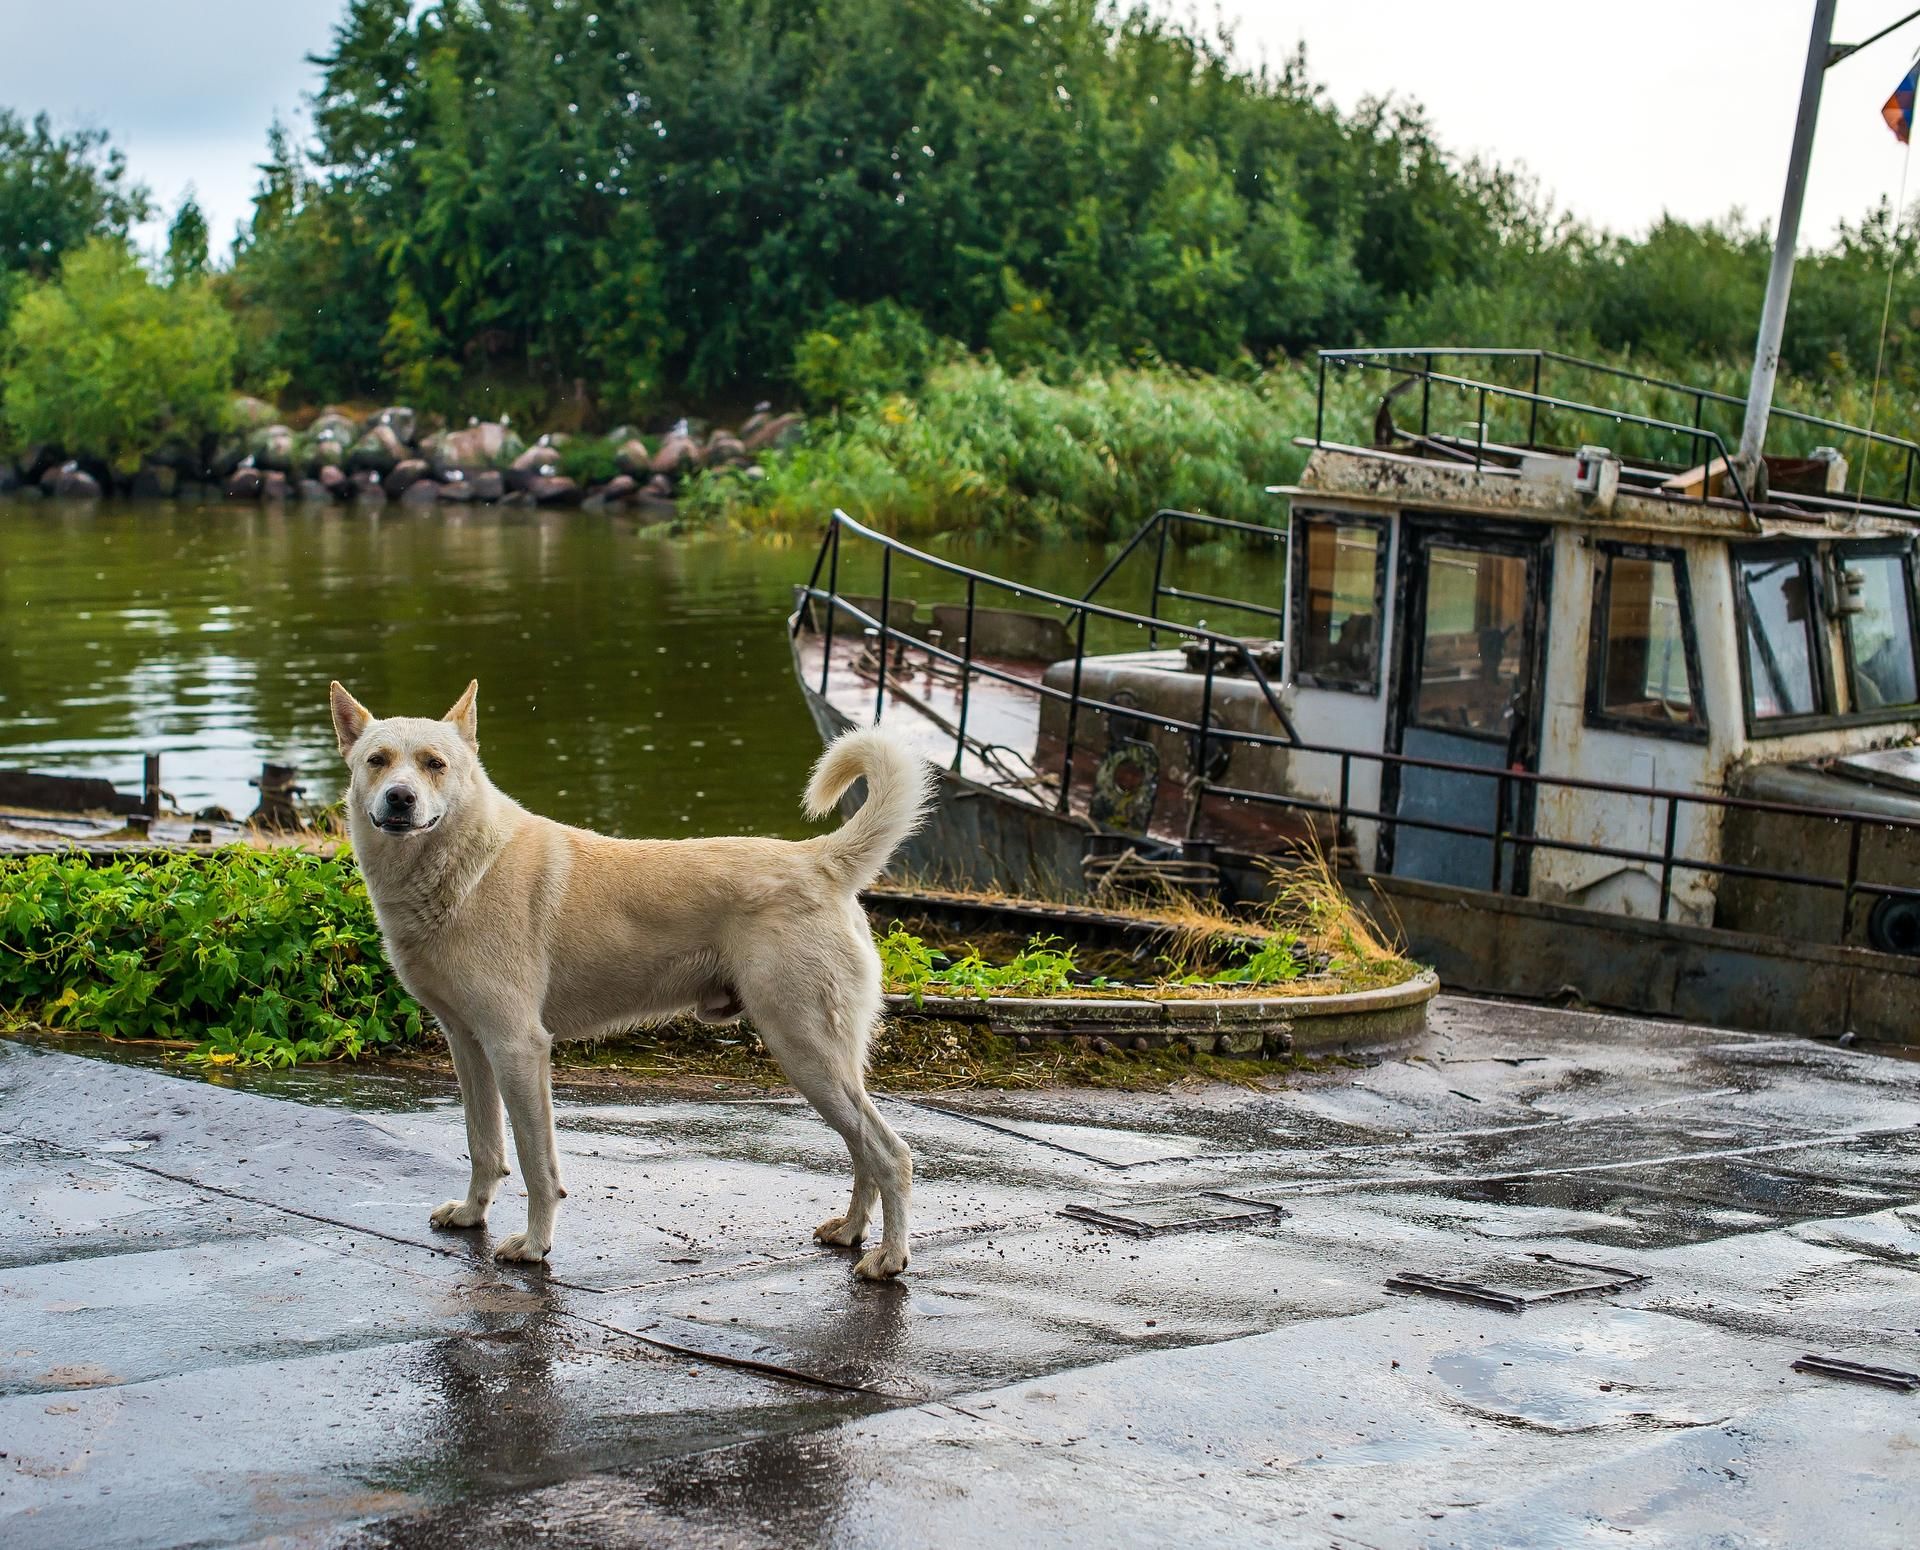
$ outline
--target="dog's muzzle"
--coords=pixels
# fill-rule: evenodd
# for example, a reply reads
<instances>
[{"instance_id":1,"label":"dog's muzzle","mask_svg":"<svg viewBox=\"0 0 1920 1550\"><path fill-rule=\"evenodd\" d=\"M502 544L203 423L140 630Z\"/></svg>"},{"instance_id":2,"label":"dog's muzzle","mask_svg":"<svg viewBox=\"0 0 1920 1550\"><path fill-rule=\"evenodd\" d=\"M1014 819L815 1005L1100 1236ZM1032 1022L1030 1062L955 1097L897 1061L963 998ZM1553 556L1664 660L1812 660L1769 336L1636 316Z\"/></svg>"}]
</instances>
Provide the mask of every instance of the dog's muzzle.
<instances>
[{"instance_id":1,"label":"dog's muzzle","mask_svg":"<svg viewBox=\"0 0 1920 1550\"><path fill-rule=\"evenodd\" d=\"M383 818L369 810L369 817L378 831L393 835L402 835L427 832L438 824L441 815L436 815L422 822L416 822L409 814L390 814Z\"/></svg>"},{"instance_id":2,"label":"dog's muzzle","mask_svg":"<svg viewBox=\"0 0 1920 1550\"><path fill-rule=\"evenodd\" d=\"M369 818L381 832L398 835L426 831L439 822L439 814L420 822L418 797L410 786L394 785L381 794L380 801L369 809Z\"/></svg>"}]
</instances>

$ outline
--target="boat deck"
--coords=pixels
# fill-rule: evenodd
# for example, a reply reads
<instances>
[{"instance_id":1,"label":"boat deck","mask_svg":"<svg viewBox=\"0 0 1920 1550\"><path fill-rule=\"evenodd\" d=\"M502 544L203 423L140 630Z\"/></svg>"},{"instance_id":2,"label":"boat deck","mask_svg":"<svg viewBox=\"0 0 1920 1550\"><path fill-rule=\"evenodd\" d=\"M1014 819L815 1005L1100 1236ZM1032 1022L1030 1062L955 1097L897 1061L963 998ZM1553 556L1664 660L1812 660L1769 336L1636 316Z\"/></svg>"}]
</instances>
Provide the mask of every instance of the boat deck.
<instances>
[{"instance_id":1,"label":"boat deck","mask_svg":"<svg viewBox=\"0 0 1920 1550\"><path fill-rule=\"evenodd\" d=\"M822 689L823 638L809 631L794 638L794 660L800 680L855 726L873 723L877 711L885 727L927 760L977 784L1038 805L1057 804L1058 774L1034 770L1040 727L1042 662L986 657L975 659L981 668L1020 680L1016 685L976 673L966 694L964 743L959 736L962 692L958 674L909 642L895 641L883 696L879 691L875 643L861 637L835 637Z\"/></svg>"}]
</instances>

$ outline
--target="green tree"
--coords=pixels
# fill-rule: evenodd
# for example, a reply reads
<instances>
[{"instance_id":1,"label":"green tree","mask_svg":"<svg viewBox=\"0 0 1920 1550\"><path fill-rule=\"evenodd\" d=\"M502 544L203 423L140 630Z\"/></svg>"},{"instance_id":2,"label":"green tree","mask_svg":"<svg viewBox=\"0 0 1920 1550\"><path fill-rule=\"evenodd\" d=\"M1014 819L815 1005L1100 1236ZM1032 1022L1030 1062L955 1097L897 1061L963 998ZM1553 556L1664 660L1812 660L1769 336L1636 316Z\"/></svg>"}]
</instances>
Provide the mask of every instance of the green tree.
<instances>
[{"instance_id":1,"label":"green tree","mask_svg":"<svg viewBox=\"0 0 1920 1550\"><path fill-rule=\"evenodd\" d=\"M168 229L165 259L165 274L169 285L177 285L203 278L209 266L209 236L207 222L190 185Z\"/></svg>"},{"instance_id":2,"label":"green tree","mask_svg":"<svg viewBox=\"0 0 1920 1550\"><path fill-rule=\"evenodd\" d=\"M90 129L56 137L44 113L28 122L0 107L0 322L8 315L9 299L26 281L44 279L55 273L65 255L96 234L125 239L131 227L152 213L146 189L128 180L123 153L109 147L105 132Z\"/></svg>"},{"instance_id":3,"label":"green tree","mask_svg":"<svg viewBox=\"0 0 1920 1550\"><path fill-rule=\"evenodd\" d=\"M1070 350L1211 366L1377 326L1400 301L1483 267L1527 210L1510 179L1447 159L1416 109L1377 103L1347 121L1322 98L1298 56L1275 73L1239 66L1230 41L1103 0L540 0L351 0L320 67L311 168L275 141L253 239L241 247L234 288L288 368L334 384L334 362L453 406L476 383L517 376L571 396L578 380L606 405L641 401L663 384L734 398L782 373L831 308L894 302L941 335L1042 360ZM331 321L319 320L314 274L325 275Z\"/></svg>"},{"instance_id":4,"label":"green tree","mask_svg":"<svg viewBox=\"0 0 1920 1550\"><path fill-rule=\"evenodd\" d=\"M174 438L194 442L222 425L232 378L235 338L225 312L204 283L186 282L171 288L156 285L123 243L96 237L66 257L56 278L31 285L21 295L4 334L5 380L0 405L7 435L16 445L54 445L71 454L99 459L123 475L137 470L142 454Z\"/></svg>"}]
</instances>

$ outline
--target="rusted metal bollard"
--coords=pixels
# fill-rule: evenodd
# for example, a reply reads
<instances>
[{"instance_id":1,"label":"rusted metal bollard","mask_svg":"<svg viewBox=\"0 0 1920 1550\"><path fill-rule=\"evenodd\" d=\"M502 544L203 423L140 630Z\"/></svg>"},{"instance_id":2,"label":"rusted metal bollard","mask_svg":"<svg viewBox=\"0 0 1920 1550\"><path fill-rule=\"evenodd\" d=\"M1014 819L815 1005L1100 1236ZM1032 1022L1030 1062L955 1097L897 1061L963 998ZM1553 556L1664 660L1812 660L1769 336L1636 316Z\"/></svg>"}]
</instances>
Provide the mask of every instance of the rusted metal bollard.
<instances>
[{"instance_id":1,"label":"rusted metal bollard","mask_svg":"<svg viewBox=\"0 0 1920 1550\"><path fill-rule=\"evenodd\" d=\"M305 787L297 783L297 767L265 762L259 777L250 781L260 792L259 804L247 820L248 827L269 832L303 832L307 828L294 799L305 794Z\"/></svg>"}]
</instances>

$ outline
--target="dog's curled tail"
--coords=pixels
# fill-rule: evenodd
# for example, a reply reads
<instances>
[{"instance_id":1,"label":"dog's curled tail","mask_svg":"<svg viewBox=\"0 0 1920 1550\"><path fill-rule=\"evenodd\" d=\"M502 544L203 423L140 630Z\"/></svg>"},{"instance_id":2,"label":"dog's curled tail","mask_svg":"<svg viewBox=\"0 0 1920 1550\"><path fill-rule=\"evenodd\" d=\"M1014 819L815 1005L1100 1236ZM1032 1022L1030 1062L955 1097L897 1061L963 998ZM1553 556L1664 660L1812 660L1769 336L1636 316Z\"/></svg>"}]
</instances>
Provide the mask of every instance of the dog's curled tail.
<instances>
[{"instance_id":1,"label":"dog's curled tail","mask_svg":"<svg viewBox=\"0 0 1920 1550\"><path fill-rule=\"evenodd\" d=\"M865 777L868 795L859 810L838 831L812 841L834 875L855 892L872 882L901 843L919 826L931 797L932 769L925 761L876 727L845 732L828 746L812 772L804 799L805 812L814 819L826 816L856 780Z\"/></svg>"}]
</instances>

